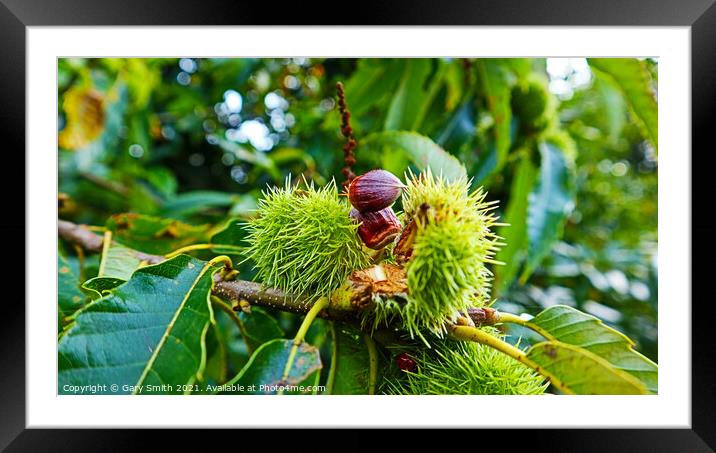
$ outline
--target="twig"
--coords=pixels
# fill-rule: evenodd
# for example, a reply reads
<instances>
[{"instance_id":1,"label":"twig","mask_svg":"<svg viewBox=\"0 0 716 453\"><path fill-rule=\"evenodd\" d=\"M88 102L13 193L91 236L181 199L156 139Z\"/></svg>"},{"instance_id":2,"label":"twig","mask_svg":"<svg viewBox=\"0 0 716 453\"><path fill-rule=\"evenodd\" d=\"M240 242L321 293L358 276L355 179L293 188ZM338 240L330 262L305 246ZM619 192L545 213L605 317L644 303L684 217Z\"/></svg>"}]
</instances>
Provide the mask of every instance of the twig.
<instances>
[{"instance_id":1,"label":"twig","mask_svg":"<svg viewBox=\"0 0 716 453\"><path fill-rule=\"evenodd\" d=\"M378 367L378 361L377 350L375 342L369 334L364 333L363 337L368 350L369 358L369 395L374 395L376 390L377 375Z\"/></svg>"},{"instance_id":2,"label":"twig","mask_svg":"<svg viewBox=\"0 0 716 453\"><path fill-rule=\"evenodd\" d=\"M251 356L253 353L253 348L248 335L246 328L238 314L223 300L216 296L212 295L210 299L213 305L217 307L226 313L237 326L247 348L248 355Z\"/></svg>"},{"instance_id":3,"label":"twig","mask_svg":"<svg viewBox=\"0 0 716 453\"><path fill-rule=\"evenodd\" d=\"M461 341L473 341L493 348L507 355L545 377L557 388L564 393L569 394L574 394L574 391L569 388L563 381L549 371L545 369L529 358L525 352L494 336L475 327L461 326L449 326L448 331L451 338Z\"/></svg>"},{"instance_id":4,"label":"twig","mask_svg":"<svg viewBox=\"0 0 716 453\"><path fill-rule=\"evenodd\" d=\"M306 314L313 305L310 299L292 296L274 288L267 288L255 282L240 280L233 280L231 281L216 281L212 293L222 299L227 300L246 300L252 305L256 305L279 310L291 312L297 314Z\"/></svg>"},{"instance_id":5,"label":"twig","mask_svg":"<svg viewBox=\"0 0 716 453\"><path fill-rule=\"evenodd\" d=\"M84 249L89 252L100 253L102 250L103 242L103 238L90 231L86 226L74 224L74 223L62 220L58 220L58 233L60 237L68 242L81 246Z\"/></svg>"},{"instance_id":6,"label":"twig","mask_svg":"<svg viewBox=\"0 0 716 453\"><path fill-rule=\"evenodd\" d=\"M313 305L313 300L288 294L274 288L266 288L258 283L240 280L223 281L218 273L211 294L225 300L246 300L250 304L298 314L307 314ZM70 243L81 247L87 252L102 253L104 238L96 234L85 225L79 225L68 221L58 220L58 233L61 238ZM330 306L327 310L322 311L319 316L325 319L350 322L356 320L357 312L355 308L343 308ZM147 254L136 250L132 252L141 260L151 264L157 264L166 260L163 256Z\"/></svg>"},{"instance_id":7,"label":"twig","mask_svg":"<svg viewBox=\"0 0 716 453\"><path fill-rule=\"evenodd\" d=\"M72 244L78 245L86 251L96 253L101 253L103 249L103 237L96 234L90 230L88 226L84 225L79 225L68 221L58 220L58 233L59 237ZM134 250L133 253L140 261L144 261L150 264L156 264L165 260L163 256L148 254Z\"/></svg>"},{"instance_id":8,"label":"twig","mask_svg":"<svg viewBox=\"0 0 716 453\"><path fill-rule=\"evenodd\" d=\"M329 299L324 296L316 300L302 322L293 342L282 376L282 382L288 385L288 381L298 349L304 341L305 336L312 323L320 312L327 308L329 304ZM283 394L283 388L278 391L279 395Z\"/></svg>"},{"instance_id":9,"label":"twig","mask_svg":"<svg viewBox=\"0 0 716 453\"><path fill-rule=\"evenodd\" d=\"M240 280L223 280L220 273L216 273L212 294L224 300L233 301L246 300L249 304L302 315L308 314L314 304L314 300L306 297L297 296L272 288L268 288L256 282ZM58 220L58 232L60 237L70 243L80 246L86 251L100 253L103 247L103 238L91 231L89 226L75 224L68 221ZM359 312L365 307L361 304L347 303L343 301L336 303L332 300L328 307L320 312L318 316L324 319L344 322L355 325L359 325ZM474 320L476 325L490 325L499 321L500 317L493 309L484 308L482 309L470 309L468 314ZM355 296L359 299L368 290L372 291L371 285L363 285L358 281L351 290L356 294L343 294L343 299L350 300ZM165 261L166 257L144 253L134 250L135 256L150 264L155 264ZM373 337L380 342L380 331L375 331Z\"/></svg>"},{"instance_id":10,"label":"twig","mask_svg":"<svg viewBox=\"0 0 716 453\"><path fill-rule=\"evenodd\" d=\"M86 172L79 172L80 176L86 179L96 185L100 187L115 193L124 197L127 197L131 194L128 188L119 183L102 178L94 174Z\"/></svg>"},{"instance_id":11,"label":"twig","mask_svg":"<svg viewBox=\"0 0 716 453\"><path fill-rule=\"evenodd\" d=\"M451 337L458 340L467 341L474 341L491 347L523 363L527 362L526 355L523 351L500 339L486 332L475 327L465 326L449 326L448 331Z\"/></svg>"},{"instance_id":12,"label":"twig","mask_svg":"<svg viewBox=\"0 0 716 453\"><path fill-rule=\"evenodd\" d=\"M338 358L337 335L335 323L329 323L331 335L331 350L332 348L331 357L331 364L328 375L326 383L326 390L324 393L329 395L333 394L334 385L336 376L338 363L337 364Z\"/></svg>"}]
</instances>

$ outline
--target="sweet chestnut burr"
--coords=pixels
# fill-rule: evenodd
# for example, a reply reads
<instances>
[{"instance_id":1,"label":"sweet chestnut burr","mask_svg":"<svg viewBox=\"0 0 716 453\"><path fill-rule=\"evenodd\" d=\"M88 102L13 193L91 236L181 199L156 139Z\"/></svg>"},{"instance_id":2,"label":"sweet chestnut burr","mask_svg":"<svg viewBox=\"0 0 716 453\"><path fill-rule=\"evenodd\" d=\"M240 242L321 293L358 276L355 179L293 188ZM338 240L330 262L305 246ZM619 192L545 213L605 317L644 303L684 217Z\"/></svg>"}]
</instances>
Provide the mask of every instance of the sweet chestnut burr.
<instances>
[{"instance_id":1,"label":"sweet chestnut burr","mask_svg":"<svg viewBox=\"0 0 716 453\"><path fill-rule=\"evenodd\" d=\"M400 195L402 189L406 187L396 176L386 170L378 169L368 172L353 179L348 188L348 197L351 204L354 208L363 213L368 212L379 211L392 205Z\"/></svg>"},{"instance_id":2,"label":"sweet chestnut burr","mask_svg":"<svg viewBox=\"0 0 716 453\"><path fill-rule=\"evenodd\" d=\"M350 212L350 217L355 221L360 223L358 230L358 235L366 246L374 250L378 250L384 247L398 235L402 229L402 225L391 208L389 207L375 212L361 212L354 208Z\"/></svg>"}]
</instances>

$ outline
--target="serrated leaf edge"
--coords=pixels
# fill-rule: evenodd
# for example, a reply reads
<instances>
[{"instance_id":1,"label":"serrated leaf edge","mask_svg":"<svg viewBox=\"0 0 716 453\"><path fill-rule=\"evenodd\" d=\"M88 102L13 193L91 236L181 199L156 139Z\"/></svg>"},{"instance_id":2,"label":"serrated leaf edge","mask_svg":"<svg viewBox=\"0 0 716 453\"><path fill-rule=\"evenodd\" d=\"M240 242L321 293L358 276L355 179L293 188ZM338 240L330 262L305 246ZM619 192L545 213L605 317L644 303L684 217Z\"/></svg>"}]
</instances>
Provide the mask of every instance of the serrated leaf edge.
<instances>
[{"instance_id":1,"label":"serrated leaf edge","mask_svg":"<svg viewBox=\"0 0 716 453\"><path fill-rule=\"evenodd\" d=\"M611 373L626 381L640 391L640 394L650 394L645 385L635 377L624 371L615 367L605 359L587 350L574 345L553 340L538 343L532 346L526 353L526 359L532 361L530 354L538 349L551 345L578 352L602 366L606 371ZM536 371L548 378L553 385L566 393L575 394L564 381L545 369L543 366L533 362Z\"/></svg>"}]
</instances>

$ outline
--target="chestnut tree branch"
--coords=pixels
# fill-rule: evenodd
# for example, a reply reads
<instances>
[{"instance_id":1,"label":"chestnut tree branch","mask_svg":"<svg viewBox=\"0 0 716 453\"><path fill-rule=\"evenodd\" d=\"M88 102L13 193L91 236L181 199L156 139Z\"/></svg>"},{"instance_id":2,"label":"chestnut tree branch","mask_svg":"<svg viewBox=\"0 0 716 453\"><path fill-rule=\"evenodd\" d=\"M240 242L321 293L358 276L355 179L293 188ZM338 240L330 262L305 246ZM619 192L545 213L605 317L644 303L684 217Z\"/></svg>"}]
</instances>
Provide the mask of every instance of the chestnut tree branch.
<instances>
[{"instance_id":1,"label":"chestnut tree branch","mask_svg":"<svg viewBox=\"0 0 716 453\"><path fill-rule=\"evenodd\" d=\"M304 315L308 313L313 305L313 300L305 297L299 297L286 293L274 288L267 288L255 282L240 280L223 281L218 273L211 294L228 301L246 301L253 305ZM86 226L63 220L58 220L58 234L60 238L83 249L88 252L101 253L103 246L103 237L94 233ZM350 308L342 309L335 307L330 307L320 312L319 316L325 319L347 321L355 320L358 311ZM133 251L138 258L151 264L156 264L166 260L165 256L147 254L139 251Z\"/></svg>"},{"instance_id":2,"label":"chestnut tree branch","mask_svg":"<svg viewBox=\"0 0 716 453\"><path fill-rule=\"evenodd\" d=\"M241 300L253 305L303 315L308 314L314 303L314 299L286 293L275 288L265 287L259 283L242 280L223 280L220 273L216 273L212 291L213 295L230 302L235 302L235 309L239 309ZM395 266L386 265L382 271L388 272L390 279L371 283L371 269L356 272L351 281L350 291L341 295L342 301L331 301L327 308L321 311L318 316L325 319L345 322L355 325L359 323L358 316L361 310L367 308L365 301L373 291L388 293L405 291L402 286L399 272ZM67 242L78 246L88 252L101 253L104 238L96 234L85 225L79 225L68 221L58 220L58 235ZM469 325L491 325L500 322L500 314L492 308L471 308L464 318ZM150 264L156 264L167 260L164 256L148 254L134 250L136 257Z\"/></svg>"},{"instance_id":3,"label":"chestnut tree branch","mask_svg":"<svg viewBox=\"0 0 716 453\"><path fill-rule=\"evenodd\" d=\"M71 244L77 245L81 247L86 251L94 253L102 253L104 237L96 234L84 225L79 225L68 221L58 220L58 233L59 237ZM162 256L149 254L134 250L133 253L137 258L150 264L158 264L166 259Z\"/></svg>"},{"instance_id":4,"label":"chestnut tree branch","mask_svg":"<svg viewBox=\"0 0 716 453\"><path fill-rule=\"evenodd\" d=\"M85 226L76 224L65 220L58 220L58 231L59 237L72 244L78 245L88 252L99 253L102 251L103 241L103 237L96 234Z\"/></svg>"}]
</instances>

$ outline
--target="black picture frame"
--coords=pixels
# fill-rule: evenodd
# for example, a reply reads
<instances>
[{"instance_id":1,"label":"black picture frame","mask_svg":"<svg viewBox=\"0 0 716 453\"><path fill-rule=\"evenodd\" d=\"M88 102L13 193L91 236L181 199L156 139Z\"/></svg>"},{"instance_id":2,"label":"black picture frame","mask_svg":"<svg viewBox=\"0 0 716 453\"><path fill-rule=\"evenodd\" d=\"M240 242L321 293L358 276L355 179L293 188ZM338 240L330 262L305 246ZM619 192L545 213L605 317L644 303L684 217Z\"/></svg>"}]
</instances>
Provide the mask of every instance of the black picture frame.
<instances>
[{"instance_id":1,"label":"black picture frame","mask_svg":"<svg viewBox=\"0 0 716 453\"><path fill-rule=\"evenodd\" d=\"M502 447L523 447L528 451L714 451L716 444L714 408L716 404L716 356L710 325L714 322L713 297L716 281L711 275L710 259L716 251L713 240L716 224L711 215L713 193L706 174L713 168L706 159L714 154L713 139L709 141L716 108L716 9L713 0L562 0L538 1L492 0L433 1L425 0L362 1L358 4L318 3L305 8L281 7L275 2L205 1L199 2L156 0L151 1L49 0L0 0L0 107L0 123L6 168L13 174L22 174L17 168L25 168L24 150L26 117L25 102L25 71L26 27L45 25L291 25L298 22L308 25L336 24L351 25L453 25L687 26L691 28L692 104L692 150L701 149L701 153L692 152L692 243L697 245L692 256L692 349L692 372L691 429L532 430L511 437ZM129 430L53 430L25 429L26 412L25 363L25 313L21 305L21 286L7 279L5 283L0 341L0 447L13 451L109 451L135 449L137 433ZM3 179L3 212L0 228L4 238L16 238L3 245L5 256L14 256L10 266L18 270L23 245L17 238L25 237L25 245L33 239L25 235L25 200L16 195L19 183L8 175ZM364 450L377 442L370 435L334 431L342 445ZM204 444L203 437L188 430L178 430L168 436L185 447ZM478 435L458 436L439 434L441 441L457 445L461 438L479 443L494 436L484 432ZM419 435L414 431L389 437L406 446ZM37 278L56 278L32 275L32 263L26 263L25 284L30 285ZM285 436L271 436L271 443L292 442L298 433ZM684 295L684 309L688 309L688 295Z\"/></svg>"}]
</instances>

